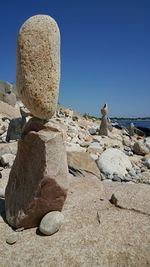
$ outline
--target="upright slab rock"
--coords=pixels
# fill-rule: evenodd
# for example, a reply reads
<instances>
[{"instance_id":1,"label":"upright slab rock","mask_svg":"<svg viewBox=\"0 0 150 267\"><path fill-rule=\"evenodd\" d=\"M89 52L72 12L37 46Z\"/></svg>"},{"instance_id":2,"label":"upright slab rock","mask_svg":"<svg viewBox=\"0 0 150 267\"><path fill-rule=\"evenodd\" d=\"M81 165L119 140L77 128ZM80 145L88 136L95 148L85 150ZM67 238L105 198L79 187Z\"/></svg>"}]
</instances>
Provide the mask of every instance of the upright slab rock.
<instances>
[{"instance_id":1,"label":"upright slab rock","mask_svg":"<svg viewBox=\"0 0 150 267\"><path fill-rule=\"evenodd\" d=\"M107 115L106 115L104 116L103 116L101 120L100 131L99 130L100 135L108 136L108 126Z\"/></svg>"},{"instance_id":2,"label":"upright slab rock","mask_svg":"<svg viewBox=\"0 0 150 267\"><path fill-rule=\"evenodd\" d=\"M58 95L60 76L60 35L58 26L54 19L49 16L45 15L38 15L30 18L23 24L19 32L17 44L17 66L16 85L18 94L25 106L29 109L33 116L43 119L50 119L54 114L56 110Z\"/></svg>"},{"instance_id":3,"label":"upright slab rock","mask_svg":"<svg viewBox=\"0 0 150 267\"><path fill-rule=\"evenodd\" d=\"M108 122L108 116L107 118L108 112L108 105L106 104L105 103L101 110L102 117L101 120L100 128L99 133L101 135L108 136L110 126L112 125L110 124L112 123ZM112 132L112 129L111 130Z\"/></svg>"},{"instance_id":4,"label":"upright slab rock","mask_svg":"<svg viewBox=\"0 0 150 267\"><path fill-rule=\"evenodd\" d=\"M16 228L22 227L27 228L38 226L44 215L51 211L61 211L67 194L68 184L68 170L67 159L61 131L52 123L45 123L38 119L34 118L27 123L22 139L18 143L18 152L13 166L11 170L8 184L6 190L5 206L6 210L6 218L9 224Z\"/></svg>"}]
</instances>

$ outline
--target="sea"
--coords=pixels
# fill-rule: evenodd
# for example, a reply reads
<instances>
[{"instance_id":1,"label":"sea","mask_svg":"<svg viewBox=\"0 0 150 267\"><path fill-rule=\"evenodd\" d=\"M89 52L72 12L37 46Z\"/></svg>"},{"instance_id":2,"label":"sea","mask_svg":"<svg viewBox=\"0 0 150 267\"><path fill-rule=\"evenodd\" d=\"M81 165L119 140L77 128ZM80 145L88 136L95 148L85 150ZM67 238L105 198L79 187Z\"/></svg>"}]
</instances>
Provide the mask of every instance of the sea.
<instances>
[{"instance_id":1,"label":"sea","mask_svg":"<svg viewBox=\"0 0 150 267\"><path fill-rule=\"evenodd\" d=\"M125 120L117 119L114 121L112 122L117 122L120 126L127 127L128 127L130 123L132 123L136 126L134 127L140 127L150 129L150 120Z\"/></svg>"}]
</instances>

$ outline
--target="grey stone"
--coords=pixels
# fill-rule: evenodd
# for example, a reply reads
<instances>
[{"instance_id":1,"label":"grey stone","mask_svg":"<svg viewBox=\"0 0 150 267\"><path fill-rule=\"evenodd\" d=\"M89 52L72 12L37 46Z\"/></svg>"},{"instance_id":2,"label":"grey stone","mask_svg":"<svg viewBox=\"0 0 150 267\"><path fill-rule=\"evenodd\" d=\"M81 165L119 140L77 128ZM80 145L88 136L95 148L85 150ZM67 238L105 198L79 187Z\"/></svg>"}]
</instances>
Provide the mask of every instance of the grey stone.
<instances>
[{"instance_id":1,"label":"grey stone","mask_svg":"<svg viewBox=\"0 0 150 267\"><path fill-rule=\"evenodd\" d=\"M130 169L132 170L129 170L129 175L134 176L136 175L136 171L134 169Z\"/></svg>"},{"instance_id":2,"label":"grey stone","mask_svg":"<svg viewBox=\"0 0 150 267\"><path fill-rule=\"evenodd\" d=\"M145 160L144 163L146 167L150 169L150 158L149 158Z\"/></svg>"},{"instance_id":3,"label":"grey stone","mask_svg":"<svg viewBox=\"0 0 150 267\"><path fill-rule=\"evenodd\" d=\"M101 135L108 136L108 126L107 117L105 114L103 117L102 115L101 121L99 133Z\"/></svg>"},{"instance_id":4,"label":"grey stone","mask_svg":"<svg viewBox=\"0 0 150 267\"><path fill-rule=\"evenodd\" d=\"M22 131L24 126L26 122L25 118L14 118L16 119L12 119L10 122L7 133L6 140L8 143L11 140L19 140L21 137Z\"/></svg>"},{"instance_id":5,"label":"grey stone","mask_svg":"<svg viewBox=\"0 0 150 267\"><path fill-rule=\"evenodd\" d=\"M57 232L60 228L64 222L64 216L61 212L57 211L52 211L54 212L51 212L45 215L42 219L40 223L39 229L41 233L43 233L45 235L51 235Z\"/></svg>"},{"instance_id":6,"label":"grey stone","mask_svg":"<svg viewBox=\"0 0 150 267\"><path fill-rule=\"evenodd\" d=\"M129 134L130 136L134 136L134 129L135 127L133 123L130 123L130 125L128 127Z\"/></svg>"},{"instance_id":7,"label":"grey stone","mask_svg":"<svg viewBox=\"0 0 150 267\"><path fill-rule=\"evenodd\" d=\"M18 238L18 236L16 232L15 232L11 234L6 238L6 243L10 244L11 245L17 242Z\"/></svg>"},{"instance_id":8,"label":"grey stone","mask_svg":"<svg viewBox=\"0 0 150 267\"><path fill-rule=\"evenodd\" d=\"M92 128L89 128L88 130L91 135L96 135L96 130L93 126Z\"/></svg>"},{"instance_id":9,"label":"grey stone","mask_svg":"<svg viewBox=\"0 0 150 267\"><path fill-rule=\"evenodd\" d=\"M121 182L121 178L119 176L115 175L114 177L113 175L112 181L119 182Z\"/></svg>"}]
</instances>

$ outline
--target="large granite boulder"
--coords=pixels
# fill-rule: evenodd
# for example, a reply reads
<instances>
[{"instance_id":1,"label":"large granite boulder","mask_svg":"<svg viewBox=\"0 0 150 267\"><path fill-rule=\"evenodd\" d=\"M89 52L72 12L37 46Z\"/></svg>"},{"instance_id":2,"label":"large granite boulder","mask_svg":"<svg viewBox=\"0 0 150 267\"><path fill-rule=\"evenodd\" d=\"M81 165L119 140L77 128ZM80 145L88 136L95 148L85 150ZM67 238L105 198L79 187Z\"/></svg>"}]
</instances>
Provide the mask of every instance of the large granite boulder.
<instances>
[{"instance_id":1,"label":"large granite boulder","mask_svg":"<svg viewBox=\"0 0 150 267\"><path fill-rule=\"evenodd\" d=\"M111 148L107 149L102 153L97 161L98 166L100 170L104 173L111 174L111 175L115 173L115 174L123 176L127 173L127 170L130 170L132 167L131 163L128 157L121 151L115 148Z\"/></svg>"},{"instance_id":2,"label":"large granite boulder","mask_svg":"<svg viewBox=\"0 0 150 267\"><path fill-rule=\"evenodd\" d=\"M61 211L66 198L68 186L68 169L66 153L63 141L62 133L58 127L52 123L46 123L34 118L33 117L26 126L22 137L18 143L18 149L15 161L10 173L8 184L6 190L5 209L6 207L6 218L9 224L16 228L21 227L28 228L38 226L43 216L51 211Z\"/></svg>"},{"instance_id":3,"label":"large granite boulder","mask_svg":"<svg viewBox=\"0 0 150 267\"><path fill-rule=\"evenodd\" d=\"M54 19L49 16L45 15L37 15L28 19L22 26L19 32L17 44L17 68L16 87L20 98L24 104L34 116L43 119L47 119L51 118L54 114L56 110L57 105L58 95L60 76L60 35L58 26Z\"/></svg>"}]
</instances>

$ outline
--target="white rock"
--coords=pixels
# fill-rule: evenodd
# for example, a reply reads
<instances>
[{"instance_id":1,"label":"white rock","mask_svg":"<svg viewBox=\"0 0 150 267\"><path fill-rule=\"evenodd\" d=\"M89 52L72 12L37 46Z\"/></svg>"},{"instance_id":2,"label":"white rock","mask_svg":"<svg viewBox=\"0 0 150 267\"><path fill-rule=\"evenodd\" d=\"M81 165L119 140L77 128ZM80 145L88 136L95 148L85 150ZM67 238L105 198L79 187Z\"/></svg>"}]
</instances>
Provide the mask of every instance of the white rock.
<instances>
[{"instance_id":1,"label":"white rock","mask_svg":"<svg viewBox=\"0 0 150 267\"><path fill-rule=\"evenodd\" d=\"M2 166L6 166L11 167L12 166L15 159L15 155L7 153L7 154L2 155L0 160L2 165Z\"/></svg>"},{"instance_id":2,"label":"white rock","mask_svg":"<svg viewBox=\"0 0 150 267\"><path fill-rule=\"evenodd\" d=\"M88 151L89 153L98 154L96 153L101 154L103 151L102 145L101 147L100 144L97 142L94 142L90 144L88 148Z\"/></svg>"},{"instance_id":3,"label":"white rock","mask_svg":"<svg viewBox=\"0 0 150 267\"><path fill-rule=\"evenodd\" d=\"M75 144L67 142L65 142L66 150L68 152L78 151L77 152L81 151L85 152L86 150L86 148L80 147L80 145L79 144Z\"/></svg>"},{"instance_id":4,"label":"white rock","mask_svg":"<svg viewBox=\"0 0 150 267\"><path fill-rule=\"evenodd\" d=\"M16 243L16 242L18 239L18 234L15 232L11 234L7 237L6 242L7 243L11 245L15 243Z\"/></svg>"},{"instance_id":5,"label":"white rock","mask_svg":"<svg viewBox=\"0 0 150 267\"><path fill-rule=\"evenodd\" d=\"M98 159L98 155L94 154L90 154L91 157L96 161Z\"/></svg>"},{"instance_id":6,"label":"white rock","mask_svg":"<svg viewBox=\"0 0 150 267\"><path fill-rule=\"evenodd\" d=\"M5 188L0 188L0 198L5 198Z\"/></svg>"},{"instance_id":7,"label":"white rock","mask_svg":"<svg viewBox=\"0 0 150 267\"><path fill-rule=\"evenodd\" d=\"M40 232L46 235L51 235L55 233L59 230L61 226L64 222L64 216L61 212L57 211L52 211L54 212L51 212L45 215L41 221L39 228Z\"/></svg>"},{"instance_id":8,"label":"white rock","mask_svg":"<svg viewBox=\"0 0 150 267\"><path fill-rule=\"evenodd\" d=\"M109 148L102 153L97 161L97 164L100 170L105 173L105 172L111 174L115 173L118 175L125 175L127 172L127 168L129 171L132 167L131 163L127 156L121 151L117 149L113 148Z\"/></svg>"}]
</instances>

